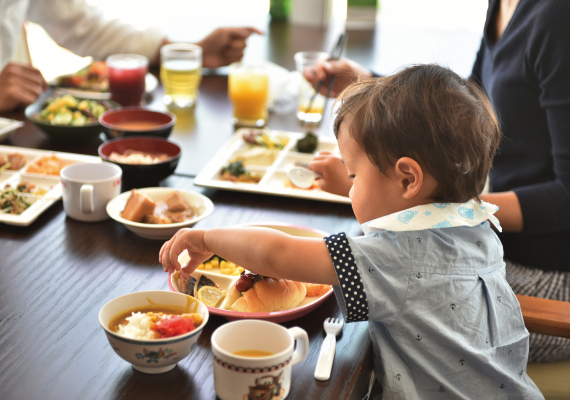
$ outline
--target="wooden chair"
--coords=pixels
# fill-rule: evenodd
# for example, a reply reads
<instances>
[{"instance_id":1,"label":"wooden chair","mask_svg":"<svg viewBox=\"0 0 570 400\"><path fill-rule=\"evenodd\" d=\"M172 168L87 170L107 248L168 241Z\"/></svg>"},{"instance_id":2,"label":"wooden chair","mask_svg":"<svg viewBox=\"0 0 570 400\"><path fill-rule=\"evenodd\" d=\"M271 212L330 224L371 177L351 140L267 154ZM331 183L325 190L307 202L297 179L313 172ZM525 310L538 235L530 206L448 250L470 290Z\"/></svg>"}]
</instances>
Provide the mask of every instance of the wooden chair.
<instances>
[{"instance_id":1,"label":"wooden chair","mask_svg":"<svg viewBox=\"0 0 570 400\"><path fill-rule=\"evenodd\" d=\"M517 295L522 311L525 324L529 332L542 334L559 337L570 338L570 303L521 295ZM527 372L545 396L546 400L566 400L570 399L570 361L550 363L529 363Z\"/></svg>"}]
</instances>

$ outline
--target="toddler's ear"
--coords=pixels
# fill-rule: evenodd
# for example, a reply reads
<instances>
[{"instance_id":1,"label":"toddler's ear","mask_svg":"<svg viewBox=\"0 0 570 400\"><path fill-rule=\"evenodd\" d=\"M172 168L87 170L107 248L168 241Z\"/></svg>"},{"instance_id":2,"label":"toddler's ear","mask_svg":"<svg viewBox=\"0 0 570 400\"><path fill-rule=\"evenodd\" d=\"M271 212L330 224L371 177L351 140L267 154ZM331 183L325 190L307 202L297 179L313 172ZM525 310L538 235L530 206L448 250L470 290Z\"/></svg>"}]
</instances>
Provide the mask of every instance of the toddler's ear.
<instances>
[{"instance_id":1,"label":"toddler's ear","mask_svg":"<svg viewBox=\"0 0 570 400\"><path fill-rule=\"evenodd\" d=\"M420 191L422 187L424 179L424 173L421 167L414 159L407 157L401 157L396 163L394 171L402 192L402 197L409 200L415 197Z\"/></svg>"}]
</instances>

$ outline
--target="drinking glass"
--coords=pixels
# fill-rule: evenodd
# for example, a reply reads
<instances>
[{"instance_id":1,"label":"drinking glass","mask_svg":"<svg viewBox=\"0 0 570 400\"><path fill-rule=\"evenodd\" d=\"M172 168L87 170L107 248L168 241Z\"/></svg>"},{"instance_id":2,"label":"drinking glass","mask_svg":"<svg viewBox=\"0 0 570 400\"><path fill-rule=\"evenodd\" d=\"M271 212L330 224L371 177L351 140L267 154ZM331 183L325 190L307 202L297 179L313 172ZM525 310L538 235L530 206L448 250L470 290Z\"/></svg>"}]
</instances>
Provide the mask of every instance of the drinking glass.
<instances>
[{"instance_id":1,"label":"drinking glass","mask_svg":"<svg viewBox=\"0 0 570 400\"><path fill-rule=\"evenodd\" d=\"M267 120L267 107L269 95L269 79L267 70L261 65L255 65L238 62L230 65L230 71L228 83L228 94L234 108L234 122L235 126L263 127Z\"/></svg>"},{"instance_id":2,"label":"drinking glass","mask_svg":"<svg viewBox=\"0 0 570 400\"><path fill-rule=\"evenodd\" d=\"M109 85L112 100L124 106L140 106L145 89L145 79L148 67L148 59L142 55L130 54L116 54L108 57L106 61L108 67Z\"/></svg>"},{"instance_id":3,"label":"drinking glass","mask_svg":"<svg viewBox=\"0 0 570 400\"><path fill-rule=\"evenodd\" d=\"M202 48L196 45L184 43L175 43L166 45L161 48L161 64L160 75L162 83L164 87L164 95L163 99L165 104L174 108L187 108L195 105L202 74Z\"/></svg>"},{"instance_id":4,"label":"drinking glass","mask_svg":"<svg viewBox=\"0 0 570 400\"><path fill-rule=\"evenodd\" d=\"M311 84L303 77L302 80L298 100L298 108L297 117L303 127L310 128L318 128L323 116L326 101L325 97L317 93L315 97L315 91ZM327 60L329 56L326 52L312 51L305 51L294 54L294 57L297 71L302 75L305 68L311 67L318 61ZM314 95L313 103L310 103Z\"/></svg>"}]
</instances>

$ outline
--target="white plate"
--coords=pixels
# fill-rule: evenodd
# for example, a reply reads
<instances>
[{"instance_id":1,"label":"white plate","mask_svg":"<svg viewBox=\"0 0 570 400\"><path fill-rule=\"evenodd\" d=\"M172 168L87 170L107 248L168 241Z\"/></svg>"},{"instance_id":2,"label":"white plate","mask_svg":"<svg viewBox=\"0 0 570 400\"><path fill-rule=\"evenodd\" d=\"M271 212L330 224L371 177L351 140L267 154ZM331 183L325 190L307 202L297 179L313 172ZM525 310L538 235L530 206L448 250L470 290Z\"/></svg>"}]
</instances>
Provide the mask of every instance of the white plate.
<instances>
[{"instance_id":1,"label":"white plate","mask_svg":"<svg viewBox=\"0 0 570 400\"><path fill-rule=\"evenodd\" d=\"M242 137L244 132L250 129L240 129L230 138L194 179L195 185L213 188L282 196L350 204L350 198L333 194L317 189L302 189L287 186L287 170L297 163L306 164L310 162L318 151L325 150L338 153L338 147L335 138L319 136L319 144L315 154L297 153L295 149L297 141L306 135L299 133L279 131L272 131L272 135L289 137L289 142L279 153L274 162L268 166L248 166L247 168L263 176L259 183L245 183L226 181L219 179L220 170L227 165L235 152L247 146Z\"/></svg>"},{"instance_id":2,"label":"white plate","mask_svg":"<svg viewBox=\"0 0 570 400\"><path fill-rule=\"evenodd\" d=\"M155 201L162 201L166 195L174 191L180 192L197 213L196 217L184 222L169 224L149 224L133 222L125 219L121 217L121 213L124 209L131 192L125 192L109 201L106 208L107 212L111 218L121 223L128 229L143 238L158 240L169 240L180 228L189 228L212 213L214 206L210 199L199 193L187 190L164 187L158 187L154 188L135 189Z\"/></svg>"},{"instance_id":3,"label":"white plate","mask_svg":"<svg viewBox=\"0 0 570 400\"><path fill-rule=\"evenodd\" d=\"M7 139L11 132L12 131L18 128L23 126L24 124L23 122L5 118L0 118L0 141Z\"/></svg>"},{"instance_id":4,"label":"white plate","mask_svg":"<svg viewBox=\"0 0 570 400\"><path fill-rule=\"evenodd\" d=\"M14 187L21 181L27 181L33 183L39 188L47 189L47 193L36 201L27 209L22 214L10 214L0 213L0 223L19 226L28 226L33 222L48 208L61 198L62 194L62 190L59 176L35 174L25 172L28 164L41 157L55 155L60 159L71 162L102 162L99 157L90 156L68 153L56 152L0 145L0 154L4 155L12 153L19 153L23 155L28 162L22 169L15 171L8 170L0 173L0 189L4 189L7 184Z\"/></svg>"},{"instance_id":5,"label":"white plate","mask_svg":"<svg viewBox=\"0 0 570 400\"><path fill-rule=\"evenodd\" d=\"M73 88L59 87L54 83L55 88L54 92L54 96L59 96L64 94L68 94L75 97L91 99L96 100L108 100L112 98L110 92L105 92L90 90L85 90L77 88ZM155 76L148 72L145 77L145 93L151 93L157 88L158 84L158 80Z\"/></svg>"}]
</instances>

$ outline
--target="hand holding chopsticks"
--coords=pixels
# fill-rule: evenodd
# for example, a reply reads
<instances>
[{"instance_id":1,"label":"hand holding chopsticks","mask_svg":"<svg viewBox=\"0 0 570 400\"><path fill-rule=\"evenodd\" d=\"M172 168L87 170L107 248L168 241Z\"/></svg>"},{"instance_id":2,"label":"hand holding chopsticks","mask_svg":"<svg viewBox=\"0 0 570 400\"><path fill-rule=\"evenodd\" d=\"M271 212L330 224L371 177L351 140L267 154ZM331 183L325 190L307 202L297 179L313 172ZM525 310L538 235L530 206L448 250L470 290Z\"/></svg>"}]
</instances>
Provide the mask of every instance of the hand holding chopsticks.
<instances>
[{"instance_id":1,"label":"hand holding chopsticks","mask_svg":"<svg viewBox=\"0 0 570 400\"><path fill-rule=\"evenodd\" d=\"M338 60L341 56L346 42L347 36L345 32L339 36L337 43L331 52L328 61L333 61ZM312 107L312 105L319 91L326 80L322 79L324 80L320 80L315 88L315 92L312 96L306 108L305 113L309 113ZM327 90L327 100L330 95L335 81L335 75L330 77L329 84Z\"/></svg>"}]
</instances>

